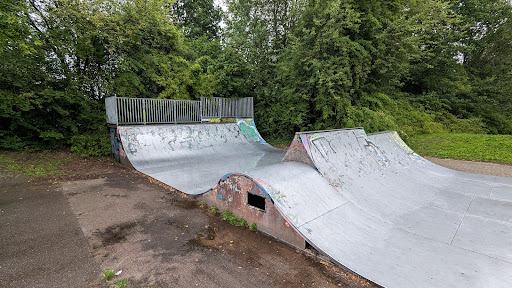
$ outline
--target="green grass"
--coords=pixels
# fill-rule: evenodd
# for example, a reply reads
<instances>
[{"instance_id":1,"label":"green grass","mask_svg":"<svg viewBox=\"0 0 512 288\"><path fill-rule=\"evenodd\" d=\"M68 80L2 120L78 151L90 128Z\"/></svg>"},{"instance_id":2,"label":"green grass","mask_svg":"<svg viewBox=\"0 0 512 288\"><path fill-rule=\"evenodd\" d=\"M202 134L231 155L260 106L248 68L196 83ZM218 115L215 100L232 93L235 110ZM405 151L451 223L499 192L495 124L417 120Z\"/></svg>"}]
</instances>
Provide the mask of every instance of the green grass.
<instances>
[{"instance_id":1,"label":"green grass","mask_svg":"<svg viewBox=\"0 0 512 288\"><path fill-rule=\"evenodd\" d=\"M115 276L115 272L111 270L107 270L102 273L103 278L108 281L114 278Z\"/></svg>"},{"instance_id":2,"label":"green grass","mask_svg":"<svg viewBox=\"0 0 512 288\"><path fill-rule=\"evenodd\" d=\"M414 151L423 156L427 156L443 158L457 159L492 162L506 164L512 164L512 135L497 135L475 134L425 134L412 136L407 141L409 145Z\"/></svg>"},{"instance_id":3,"label":"green grass","mask_svg":"<svg viewBox=\"0 0 512 288\"><path fill-rule=\"evenodd\" d=\"M115 281L111 287L116 288L126 288L127 286L127 281L126 279L123 279Z\"/></svg>"},{"instance_id":4,"label":"green grass","mask_svg":"<svg viewBox=\"0 0 512 288\"><path fill-rule=\"evenodd\" d=\"M230 211L231 210L227 210L223 212L222 213L223 220L224 220L228 221L231 225L238 226L246 226L248 225L245 219L242 218L237 216Z\"/></svg>"},{"instance_id":5,"label":"green grass","mask_svg":"<svg viewBox=\"0 0 512 288\"><path fill-rule=\"evenodd\" d=\"M65 174L60 169L62 165L70 161L69 154L56 152L16 152L0 151L0 170L16 173L23 174L34 177L47 177L53 175L60 175Z\"/></svg>"}]
</instances>

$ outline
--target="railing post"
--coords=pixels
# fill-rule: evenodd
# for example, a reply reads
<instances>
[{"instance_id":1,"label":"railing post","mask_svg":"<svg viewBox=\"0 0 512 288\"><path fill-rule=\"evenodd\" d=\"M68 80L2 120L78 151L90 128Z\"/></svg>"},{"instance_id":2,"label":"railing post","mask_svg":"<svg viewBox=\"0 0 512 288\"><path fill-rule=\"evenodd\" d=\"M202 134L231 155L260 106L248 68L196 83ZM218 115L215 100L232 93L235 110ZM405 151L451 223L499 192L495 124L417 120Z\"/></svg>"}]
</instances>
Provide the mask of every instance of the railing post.
<instances>
[{"instance_id":1,"label":"railing post","mask_svg":"<svg viewBox=\"0 0 512 288\"><path fill-rule=\"evenodd\" d=\"M203 113L203 98L205 97L201 96L200 99L200 108L199 106L200 110L200 122L202 122L203 116L202 117Z\"/></svg>"},{"instance_id":2,"label":"railing post","mask_svg":"<svg viewBox=\"0 0 512 288\"><path fill-rule=\"evenodd\" d=\"M250 97L250 114L251 118L254 118L254 106L253 97Z\"/></svg>"},{"instance_id":3,"label":"railing post","mask_svg":"<svg viewBox=\"0 0 512 288\"><path fill-rule=\"evenodd\" d=\"M118 106L117 96L114 96L115 107L116 123L116 127L119 126L119 121Z\"/></svg>"},{"instance_id":4,"label":"railing post","mask_svg":"<svg viewBox=\"0 0 512 288\"><path fill-rule=\"evenodd\" d=\"M142 107L143 124L145 125L147 124L146 117L146 108L145 110L146 103L146 99L143 99L142 102Z\"/></svg>"},{"instance_id":5,"label":"railing post","mask_svg":"<svg viewBox=\"0 0 512 288\"><path fill-rule=\"evenodd\" d=\"M222 118L222 100L223 100L222 98L218 98L218 104L219 102L218 111L218 115L219 119Z\"/></svg>"},{"instance_id":6,"label":"railing post","mask_svg":"<svg viewBox=\"0 0 512 288\"><path fill-rule=\"evenodd\" d=\"M176 102L178 101L174 100L173 101L173 108L174 106L173 110L174 118L174 123L177 124L177 114L176 107L177 109L176 105L177 107Z\"/></svg>"},{"instance_id":7,"label":"railing post","mask_svg":"<svg viewBox=\"0 0 512 288\"><path fill-rule=\"evenodd\" d=\"M234 113L235 117L233 118L240 118L238 117L239 115L239 106L240 102L239 99L236 99L235 102Z\"/></svg>"}]
</instances>

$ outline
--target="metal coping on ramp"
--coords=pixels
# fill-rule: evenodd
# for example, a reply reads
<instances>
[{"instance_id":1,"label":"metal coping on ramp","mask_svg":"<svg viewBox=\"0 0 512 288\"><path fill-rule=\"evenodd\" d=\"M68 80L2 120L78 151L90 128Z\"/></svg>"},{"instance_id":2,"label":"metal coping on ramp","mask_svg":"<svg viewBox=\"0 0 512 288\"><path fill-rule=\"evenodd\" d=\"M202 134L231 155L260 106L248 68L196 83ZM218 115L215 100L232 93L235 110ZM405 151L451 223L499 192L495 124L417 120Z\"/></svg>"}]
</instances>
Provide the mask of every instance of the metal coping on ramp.
<instances>
[{"instance_id":1,"label":"metal coping on ramp","mask_svg":"<svg viewBox=\"0 0 512 288\"><path fill-rule=\"evenodd\" d=\"M219 124L137 126L116 127L114 133L125 156L136 169L183 192L202 197L221 207L227 207L250 221L258 221L258 227L292 245L300 246L304 239L339 264L381 285L390 287L512 287L512 179L508 178L458 172L438 166L422 158L407 147L395 131L367 135L362 128L300 132L296 134L288 151L278 150L265 143L252 120L238 119L235 123ZM256 199L254 204L248 205L249 199Z\"/></svg>"}]
</instances>

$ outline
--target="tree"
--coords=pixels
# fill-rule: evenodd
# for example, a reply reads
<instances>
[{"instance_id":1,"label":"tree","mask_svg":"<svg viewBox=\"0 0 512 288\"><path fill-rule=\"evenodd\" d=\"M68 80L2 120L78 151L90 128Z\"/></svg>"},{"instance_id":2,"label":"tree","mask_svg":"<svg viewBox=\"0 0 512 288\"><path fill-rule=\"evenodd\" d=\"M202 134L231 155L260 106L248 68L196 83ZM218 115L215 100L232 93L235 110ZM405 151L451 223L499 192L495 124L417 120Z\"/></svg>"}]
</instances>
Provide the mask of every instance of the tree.
<instances>
[{"instance_id":1,"label":"tree","mask_svg":"<svg viewBox=\"0 0 512 288\"><path fill-rule=\"evenodd\" d=\"M185 36L191 39L195 39L204 36L206 40L211 41L216 40L219 36L219 23L221 20L221 9L215 5L213 0L183 0L175 2L171 7L172 11L177 23L183 30Z\"/></svg>"}]
</instances>

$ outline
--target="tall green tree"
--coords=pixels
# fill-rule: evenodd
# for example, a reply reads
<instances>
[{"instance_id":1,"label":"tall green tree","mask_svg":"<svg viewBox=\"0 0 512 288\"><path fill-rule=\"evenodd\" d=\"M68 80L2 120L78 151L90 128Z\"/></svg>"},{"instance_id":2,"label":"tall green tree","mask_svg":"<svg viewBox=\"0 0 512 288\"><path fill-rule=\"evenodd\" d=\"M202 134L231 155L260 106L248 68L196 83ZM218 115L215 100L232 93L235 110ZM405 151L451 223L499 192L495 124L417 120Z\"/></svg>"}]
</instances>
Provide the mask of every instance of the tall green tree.
<instances>
[{"instance_id":1,"label":"tall green tree","mask_svg":"<svg viewBox=\"0 0 512 288\"><path fill-rule=\"evenodd\" d=\"M221 9L215 5L214 0L181 0L174 3L171 7L174 18L178 24L183 30L185 36L191 39L195 39L204 36L206 40L212 41L217 39L219 37L220 29L219 24L221 20Z\"/></svg>"},{"instance_id":2,"label":"tall green tree","mask_svg":"<svg viewBox=\"0 0 512 288\"><path fill-rule=\"evenodd\" d=\"M473 88L468 97L471 104L468 111L484 120L488 131L492 133L512 133L512 105L510 98L512 91L512 15L512 3L502 0L489 0L485 1L466 1L456 6L457 11L462 15L469 28L466 32L467 36L462 42L470 48L464 55L464 65L470 76Z\"/></svg>"}]
</instances>

